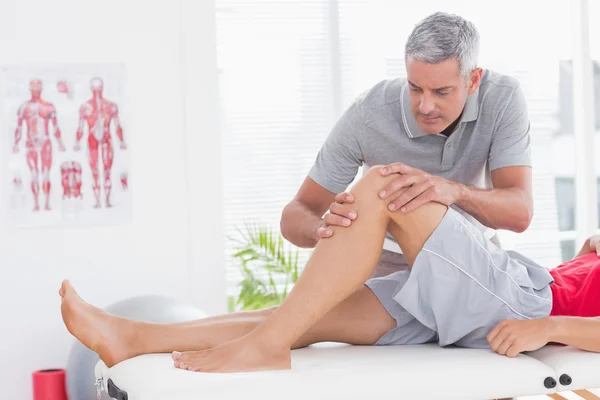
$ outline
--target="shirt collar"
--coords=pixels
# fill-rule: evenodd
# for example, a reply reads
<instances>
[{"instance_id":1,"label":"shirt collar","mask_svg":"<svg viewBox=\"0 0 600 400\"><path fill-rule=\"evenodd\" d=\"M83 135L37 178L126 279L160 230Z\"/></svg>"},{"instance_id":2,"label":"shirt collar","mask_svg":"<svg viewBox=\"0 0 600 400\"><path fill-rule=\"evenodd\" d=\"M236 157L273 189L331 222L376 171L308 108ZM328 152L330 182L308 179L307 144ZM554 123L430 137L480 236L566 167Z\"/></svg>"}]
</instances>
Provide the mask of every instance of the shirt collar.
<instances>
[{"instance_id":1,"label":"shirt collar","mask_svg":"<svg viewBox=\"0 0 600 400\"><path fill-rule=\"evenodd\" d=\"M410 96L408 89L408 83L405 83L402 88L401 99L402 121L407 134L410 138L415 138L427 135L420 128L411 109ZM479 110L479 87L475 93L468 96L461 118L459 123L463 123L473 121L477 119Z\"/></svg>"}]
</instances>

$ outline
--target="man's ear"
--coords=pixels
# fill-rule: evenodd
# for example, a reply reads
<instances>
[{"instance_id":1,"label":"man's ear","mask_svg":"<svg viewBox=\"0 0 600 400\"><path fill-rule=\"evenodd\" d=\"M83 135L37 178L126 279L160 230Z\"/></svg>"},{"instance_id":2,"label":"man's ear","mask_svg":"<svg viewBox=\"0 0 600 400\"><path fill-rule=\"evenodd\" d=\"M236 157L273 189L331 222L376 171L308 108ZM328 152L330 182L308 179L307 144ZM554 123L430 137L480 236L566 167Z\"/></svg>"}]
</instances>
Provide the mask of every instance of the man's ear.
<instances>
[{"instance_id":1,"label":"man's ear","mask_svg":"<svg viewBox=\"0 0 600 400\"><path fill-rule=\"evenodd\" d=\"M468 85L468 94L470 95L476 92L481 82L482 76L483 71L482 68L476 68L470 73Z\"/></svg>"}]
</instances>

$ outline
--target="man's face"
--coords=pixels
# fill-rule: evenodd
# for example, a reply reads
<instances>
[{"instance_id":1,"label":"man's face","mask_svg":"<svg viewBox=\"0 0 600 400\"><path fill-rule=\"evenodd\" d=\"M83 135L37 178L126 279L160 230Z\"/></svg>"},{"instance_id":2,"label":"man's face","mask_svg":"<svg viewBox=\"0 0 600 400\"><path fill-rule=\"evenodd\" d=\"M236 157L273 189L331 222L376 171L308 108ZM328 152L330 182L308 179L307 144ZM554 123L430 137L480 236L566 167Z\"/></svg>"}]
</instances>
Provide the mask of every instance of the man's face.
<instances>
[{"instance_id":1,"label":"man's face","mask_svg":"<svg viewBox=\"0 0 600 400\"><path fill-rule=\"evenodd\" d=\"M455 121L462 113L468 95L476 91L480 83L482 70L476 68L468 78L460 75L460 68L458 60L450 59L437 64L430 64L409 58L406 62L408 83L411 102L411 108L417 122L422 131L429 134L440 133Z\"/></svg>"}]
</instances>

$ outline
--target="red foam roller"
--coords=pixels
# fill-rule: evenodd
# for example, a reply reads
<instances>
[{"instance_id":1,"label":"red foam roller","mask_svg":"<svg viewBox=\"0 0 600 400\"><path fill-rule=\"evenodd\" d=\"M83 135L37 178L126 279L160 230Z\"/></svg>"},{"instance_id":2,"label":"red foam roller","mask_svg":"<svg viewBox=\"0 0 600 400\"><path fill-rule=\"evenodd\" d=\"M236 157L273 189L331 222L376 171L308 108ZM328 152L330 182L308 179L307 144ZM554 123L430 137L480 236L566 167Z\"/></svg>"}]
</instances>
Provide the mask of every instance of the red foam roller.
<instances>
[{"instance_id":1,"label":"red foam roller","mask_svg":"<svg viewBox=\"0 0 600 400\"><path fill-rule=\"evenodd\" d=\"M33 400L67 400L65 377L65 369L49 369L47 370L43 370L37 371L32 374L33 382Z\"/></svg>"}]
</instances>

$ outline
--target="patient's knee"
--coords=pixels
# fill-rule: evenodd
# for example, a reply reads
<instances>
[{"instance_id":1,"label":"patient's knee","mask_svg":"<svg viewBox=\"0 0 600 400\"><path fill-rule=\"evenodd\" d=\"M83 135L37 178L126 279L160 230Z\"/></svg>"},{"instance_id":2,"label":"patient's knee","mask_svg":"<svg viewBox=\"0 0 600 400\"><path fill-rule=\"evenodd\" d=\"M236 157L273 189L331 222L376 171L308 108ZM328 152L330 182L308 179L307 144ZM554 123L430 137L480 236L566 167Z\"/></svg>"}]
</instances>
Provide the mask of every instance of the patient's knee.
<instances>
[{"instance_id":1,"label":"patient's knee","mask_svg":"<svg viewBox=\"0 0 600 400\"><path fill-rule=\"evenodd\" d=\"M396 174L385 176L381 175L381 169L384 165L378 165L370 168L354 186L350 192L354 194L358 197L364 197L383 201L379 196L379 192L392 180L398 176Z\"/></svg>"}]
</instances>

